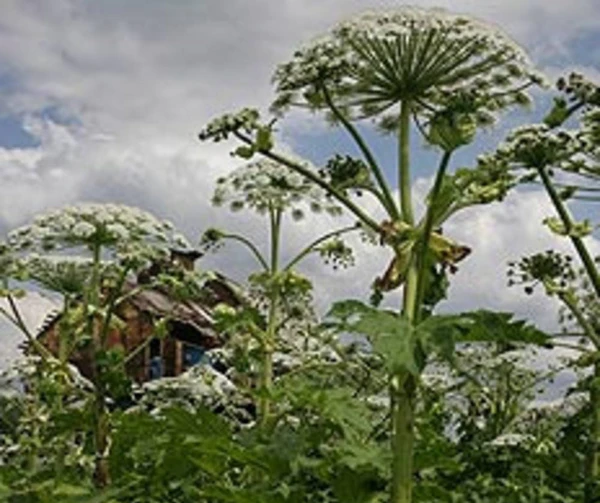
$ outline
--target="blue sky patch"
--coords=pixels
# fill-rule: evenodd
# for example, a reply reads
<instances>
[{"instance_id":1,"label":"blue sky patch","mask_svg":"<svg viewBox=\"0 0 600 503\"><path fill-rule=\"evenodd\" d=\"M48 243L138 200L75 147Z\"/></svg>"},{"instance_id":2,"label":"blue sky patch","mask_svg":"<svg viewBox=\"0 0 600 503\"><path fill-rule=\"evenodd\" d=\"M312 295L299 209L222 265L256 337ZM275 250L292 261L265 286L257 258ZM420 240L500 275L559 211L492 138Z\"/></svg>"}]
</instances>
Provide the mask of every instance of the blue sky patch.
<instances>
[{"instance_id":1,"label":"blue sky patch","mask_svg":"<svg viewBox=\"0 0 600 503\"><path fill-rule=\"evenodd\" d=\"M25 148L34 148L40 145L39 139L29 133L23 126L23 121L21 117L17 116L5 115L7 116L0 116L0 147L8 149Z\"/></svg>"}]
</instances>

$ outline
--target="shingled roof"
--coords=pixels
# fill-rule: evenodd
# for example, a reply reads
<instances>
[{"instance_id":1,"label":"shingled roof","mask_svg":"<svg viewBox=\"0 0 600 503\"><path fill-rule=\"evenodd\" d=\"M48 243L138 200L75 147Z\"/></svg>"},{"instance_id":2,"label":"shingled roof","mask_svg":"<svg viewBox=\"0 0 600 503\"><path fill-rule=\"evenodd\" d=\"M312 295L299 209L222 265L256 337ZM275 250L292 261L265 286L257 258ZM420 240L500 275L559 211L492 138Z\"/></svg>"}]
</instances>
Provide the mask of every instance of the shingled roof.
<instances>
[{"instance_id":1,"label":"shingled roof","mask_svg":"<svg viewBox=\"0 0 600 503\"><path fill-rule=\"evenodd\" d=\"M153 287L139 291L127 298L127 302L140 311L159 318L167 317L174 321L188 325L202 335L202 339L212 347L219 345L219 337L213 326L212 308L220 302L236 305L240 303L240 295L231 281L219 274L215 274L215 278L205 282L204 289L205 296L201 299L175 300L165 291L159 288ZM43 336L62 317L62 310L53 310L45 318L36 334L38 338ZM132 281L126 284L125 291L138 287L137 283Z\"/></svg>"}]
</instances>

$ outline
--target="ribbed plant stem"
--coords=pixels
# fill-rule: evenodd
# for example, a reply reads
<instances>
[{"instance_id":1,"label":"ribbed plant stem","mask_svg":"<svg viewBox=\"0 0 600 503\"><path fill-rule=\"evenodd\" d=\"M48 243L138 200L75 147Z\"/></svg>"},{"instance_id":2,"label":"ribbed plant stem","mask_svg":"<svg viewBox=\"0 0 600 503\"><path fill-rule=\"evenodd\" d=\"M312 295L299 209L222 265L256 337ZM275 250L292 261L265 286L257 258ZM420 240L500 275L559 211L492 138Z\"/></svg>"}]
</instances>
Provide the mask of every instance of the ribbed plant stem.
<instances>
[{"instance_id":1,"label":"ribbed plant stem","mask_svg":"<svg viewBox=\"0 0 600 503\"><path fill-rule=\"evenodd\" d=\"M573 227L574 222L566 206L560 197L545 167L538 170L543 184L568 234ZM582 262L586 272L591 282L597 296L600 297L600 275L596 266L585 244L581 238L576 236L569 236Z\"/></svg>"},{"instance_id":2,"label":"ribbed plant stem","mask_svg":"<svg viewBox=\"0 0 600 503\"><path fill-rule=\"evenodd\" d=\"M412 499L413 460L414 454L414 416L415 394L415 380L412 376L401 373L392 378L391 392L392 406L392 425L393 429L392 446L393 453L392 472L391 503L410 503Z\"/></svg>"},{"instance_id":3,"label":"ribbed plant stem","mask_svg":"<svg viewBox=\"0 0 600 503\"><path fill-rule=\"evenodd\" d=\"M402 101L400 111L400 120L398 134L398 176L400 204L403 220L410 225L414 224L414 219L412 203L411 190L410 163L410 124L411 104L407 101Z\"/></svg>"},{"instance_id":4,"label":"ribbed plant stem","mask_svg":"<svg viewBox=\"0 0 600 503\"><path fill-rule=\"evenodd\" d=\"M260 382L259 382L261 394L259 398L258 411L260 424L265 425L268 420L270 412L270 398L273 382L273 354L276 336L278 293L275 286L272 281L270 287L273 289L268 292L269 302L267 325L262 343L261 368ZM269 274L271 280L274 280L279 272L279 251L281 228L281 224L282 210L271 207L269 210L270 222L270 228L271 250Z\"/></svg>"},{"instance_id":5,"label":"ribbed plant stem","mask_svg":"<svg viewBox=\"0 0 600 503\"><path fill-rule=\"evenodd\" d=\"M417 323L420 319L421 313L421 306L424 300L426 284L428 279L427 260L427 256L429 252L429 245L434 223L436 202L442 187L444 177L452 154L450 151L445 151L442 157L430 195L423 226L422 235L416 250L417 274L417 287L416 300L413 307L414 311L414 318Z\"/></svg>"},{"instance_id":6,"label":"ribbed plant stem","mask_svg":"<svg viewBox=\"0 0 600 503\"><path fill-rule=\"evenodd\" d=\"M414 409L416 397L416 382L413 376L404 371L391 375L390 382L390 400L392 423L392 437L391 441L392 459L391 503L411 503L412 499L414 443ZM410 225L414 225L414 219L411 192L410 165L410 103L403 101L401 105L398 139L398 177L400 204L403 220ZM407 273L404 289L402 314L413 324L415 314L418 310L417 301L418 285L419 281L417 260L413 253Z\"/></svg>"}]
</instances>

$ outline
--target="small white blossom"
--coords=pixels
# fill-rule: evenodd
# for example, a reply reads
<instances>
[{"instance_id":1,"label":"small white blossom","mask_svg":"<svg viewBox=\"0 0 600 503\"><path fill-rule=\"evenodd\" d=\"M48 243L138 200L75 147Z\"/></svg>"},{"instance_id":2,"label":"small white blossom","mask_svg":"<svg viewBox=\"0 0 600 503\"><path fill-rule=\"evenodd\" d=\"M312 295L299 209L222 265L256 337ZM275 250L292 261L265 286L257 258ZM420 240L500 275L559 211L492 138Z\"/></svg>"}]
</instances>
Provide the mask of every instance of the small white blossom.
<instances>
[{"instance_id":1,"label":"small white blossom","mask_svg":"<svg viewBox=\"0 0 600 503\"><path fill-rule=\"evenodd\" d=\"M79 238L85 240L90 237L94 235L97 229L91 224L87 222L83 221L84 222L79 222L74 225L71 230L72 234L75 238Z\"/></svg>"},{"instance_id":2,"label":"small white blossom","mask_svg":"<svg viewBox=\"0 0 600 503\"><path fill-rule=\"evenodd\" d=\"M107 225L106 230L113 236L118 240L125 240L129 239L130 235L128 230L123 224L119 223L116 223Z\"/></svg>"}]
</instances>

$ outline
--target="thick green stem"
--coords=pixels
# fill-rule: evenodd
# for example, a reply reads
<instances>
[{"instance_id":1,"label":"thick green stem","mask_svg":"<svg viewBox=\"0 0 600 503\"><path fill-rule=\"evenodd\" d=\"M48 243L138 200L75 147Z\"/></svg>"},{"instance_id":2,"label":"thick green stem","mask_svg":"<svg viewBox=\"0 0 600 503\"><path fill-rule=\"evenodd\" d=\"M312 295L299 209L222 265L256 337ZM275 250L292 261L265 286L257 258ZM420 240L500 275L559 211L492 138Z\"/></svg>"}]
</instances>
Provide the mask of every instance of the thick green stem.
<instances>
[{"instance_id":1,"label":"thick green stem","mask_svg":"<svg viewBox=\"0 0 600 503\"><path fill-rule=\"evenodd\" d=\"M543 184L550 197L553 204L564 226L567 233L569 233L573 227L573 220L566 206L560 197L546 169L541 167L538 171ZM580 237L569 235L571 241L576 249L597 296L600 297L600 276L593 259L583 241Z\"/></svg>"},{"instance_id":2,"label":"thick green stem","mask_svg":"<svg viewBox=\"0 0 600 503\"><path fill-rule=\"evenodd\" d=\"M129 271L129 267L124 267L120 273L115 287L111 293L107 307L106 314L101 327L100 337L102 345L104 345L109 334L111 322L116 308L119 306L118 302L119 298L118 294L122 291Z\"/></svg>"},{"instance_id":3,"label":"thick green stem","mask_svg":"<svg viewBox=\"0 0 600 503\"><path fill-rule=\"evenodd\" d=\"M410 155L410 127L411 105L410 101L402 101L401 103L399 128L398 133L398 176L400 205L404 221L412 225L414 224L414 219L411 194Z\"/></svg>"},{"instance_id":4,"label":"thick green stem","mask_svg":"<svg viewBox=\"0 0 600 503\"><path fill-rule=\"evenodd\" d=\"M420 281L419 274L419 261L417 255L413 252L407 272L403 296L403 314L411 323L416 321L416 314L419 312L420 308L418 304L418 289Z\"/></svg>"},{"instance_id":5,"label":"thick green stem","mask_svg":"<svg viewBox=\"0 0 600 503\"><path fill-rule=\"evenodd\" d=\"M270 412L270 398L273 382L273 355L276 337L277 319L277 305L279 298L276 286L272 284L271 289L268 293L269 297L269 309L268 313L267 326L262 343L262 355L260 383L260 389L261 393L258 406L259 418L259 423L263 425L267 424ZM269 207L270 225L271 251L269 274L272 281L279 272L279 249L280 241L282 210Z\"/></svg>"},{"instance_id":6,"label":"thick green stem","mask_svg":"<svg viewBox=\"0 0 600 503\"><path fill-rule=\"evenodd\" d=\"M568 293L559 293L558 295L560 299L569 309L577 322L584 332L584 334L595 346L596 350L600 350L600 335L596 333L596 330L588 320L585 315L579 307L576 300Z\"/></svg>"},{"instance_id":7,"label":"thick green stem","mask_svg":"<svg viewBox=\"0 0 600 503\"><path fill-rule=\"evenodd\" d=\"M429 249L429 244L434 223L436 202L442 187L443 181L451 156L452 152L446 151L443 155L436 176L433 187L430 193L428 205L424 221L421 238L416 250L416 258L418 270L417 276L418 280L414 319L419 322L421 306L424 300L425 290L428 279L428 262L427 258Z\"/></svg>"},{"instance_id":8,"label":"thick green stem","mask_svg":"<svg viewBox=\"0 0 600 503\"><path fill-rule=\"evenodd\" d=\"M275 299L272 299L268 315L268 325L264 335L262 355L262 363L260 383L260 387L261 393L259 401L259 424L266 425L268 421L270 413L270 396L273 384L273 356L275 336L276 312Z\"/></svg>"},{"instance_id":9,"label":"thick green stem","mask_svg":"<svg viewBox=\"0 0 600 503\"><path fill-rule=\"evenodd\" d=\"M414 410L416 398L416 382L414 377L406 372L399 372L391 376L390 397L392 424L392 438L391 442L392 456L392 470L391 503L410 503L412 498L414 443ZM401 105L398 139L398 177L400 205L404 222L414 226L414 219L411 192L410 167L410 121L411 107L410 102L403 101ZM413 252L407 273L404 289L402 314L413 324L415 320L415 314L419 311L418 300L419 269L416 254Z\"/></svg>"},{"instance_id":10,"label":"thick green stem","mask_svg":"<svg viewBox=\"0 0 600 503\"><path fill-rule=\"evenodd\" d=\"M414 455L414 409L416 398L416 382L413 376L405 372L399 372L391 377L390 398L392 425L392 439L391 443L392 455L392 470L391 503L410 503L412 499L413 459ZM416 264L413 256L412 263L409 269L404 292L403 303L403 313L412 323L414 319L414 314L418 309L416 304L418 280Z\"/></svg>"},{"instance_id":11,"label":"thick green stem","mask_svg":"<svg viewBox=\"0 0 600 503\"><path fill-rule=\"evenodd\" d=\"M107 487L110 483L110 473L108 459L109 438L110 428L109 415L106 406L104 391L103 388L101 392L97 392L94 401L94 431L95 453L95 459L94 482L97 487L102 488Z\"/></svg>"},{"instance_id":12,"label":"thick green stem","mask_svg":"<svg viewBox=\"0 0 600 503\"><path fill-rule=\"evenodd\" d=\"M413 460L414 454L414 416L415 394L415 379L411 376L403 373L393 377L390 390L392 409L392 426L393 430L392 443L393 458L392 467L391 503L410 503L412 499Z\"/></svg>"},{"instance_id":13,"label":"thick green stem","mask_svg":"<svg viewBox=\"0 0 600 503\"><path fill-rule=\"evenodd\" d=\"M597 502L600 497L600 381L600 361L594 361L594 372L590 392L590 410L591 416L588 447L586 458L584 490L584 503L592 503ZM588 339L593 343L597 351L600 350L600 337L579 307L575 299L568 294L559 294L559 298L563 301L575 318L583 330Z\"/></svg>"}]
</instances>

